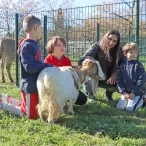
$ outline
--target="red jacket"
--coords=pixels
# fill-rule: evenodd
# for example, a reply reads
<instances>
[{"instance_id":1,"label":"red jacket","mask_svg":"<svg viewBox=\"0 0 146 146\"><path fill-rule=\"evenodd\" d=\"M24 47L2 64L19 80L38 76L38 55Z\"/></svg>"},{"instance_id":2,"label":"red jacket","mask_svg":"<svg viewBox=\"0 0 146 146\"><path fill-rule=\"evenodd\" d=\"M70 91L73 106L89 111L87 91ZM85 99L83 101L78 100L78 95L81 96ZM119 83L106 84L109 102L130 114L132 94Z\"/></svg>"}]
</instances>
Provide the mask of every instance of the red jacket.
<instances>
[{"instance_id":1,"label":"red jacket","mask_svg":"<svg viewBox=\"0 0 146 146\"><path fill-rule=\"evenodd\" d=\"M70 59L64 55L63 57L62 55L62 57L59 61L54 55L50 54L45 58L44 62L50 64L51 64L58 67L67 66L72 66L71 63Z\"/></svg>"}]
</instances>

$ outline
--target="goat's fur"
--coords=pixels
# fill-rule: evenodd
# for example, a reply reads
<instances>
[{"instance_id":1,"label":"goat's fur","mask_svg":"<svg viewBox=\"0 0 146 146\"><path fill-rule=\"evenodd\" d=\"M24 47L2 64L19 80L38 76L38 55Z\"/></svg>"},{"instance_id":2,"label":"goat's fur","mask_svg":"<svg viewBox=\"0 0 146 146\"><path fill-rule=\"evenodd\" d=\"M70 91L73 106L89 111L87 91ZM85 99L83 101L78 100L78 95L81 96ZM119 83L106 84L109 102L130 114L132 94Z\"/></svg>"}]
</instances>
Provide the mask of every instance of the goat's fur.
<instances>
[{"instance_id":1,"label":"goat's fur","mask_svg":"<svg viewBox=\"0 0 146 146\"><path fill-rule=\"evenodd\" d=\"M6 68L8 75L10 81L13 82L13 81L10 70L12 63L15 57L15 40L14 40L10 38L2 38L0 41L0 59L1 69L2 77L1 75L2 79L2 82L5 82L4 70L5 62L6 64Z\"/></svg>"},{"instance_id":2,"label":"goat's fur","mask_svg":"<svg viewBox=\"0 0 146 146\"><path fill-rule=\"evenodd\" d=\"M52 123L64 112L63 108L66 102L69 101L69 106L68 111L74 114L73 107L73 106L76 101L79 94L79 88L80 84L84 82L87 75L95 80L98 80L99 76L98 77L97 70L98 68L95 62L91 60L90 64L86 66L78 66L74 67L66 66L57 68L55 67L48 67L42 70L38 77L37 82L37 86L39 97L39 103L37 107L38 109L38 114L42 120Z\"/></svg>"}]
</instances>

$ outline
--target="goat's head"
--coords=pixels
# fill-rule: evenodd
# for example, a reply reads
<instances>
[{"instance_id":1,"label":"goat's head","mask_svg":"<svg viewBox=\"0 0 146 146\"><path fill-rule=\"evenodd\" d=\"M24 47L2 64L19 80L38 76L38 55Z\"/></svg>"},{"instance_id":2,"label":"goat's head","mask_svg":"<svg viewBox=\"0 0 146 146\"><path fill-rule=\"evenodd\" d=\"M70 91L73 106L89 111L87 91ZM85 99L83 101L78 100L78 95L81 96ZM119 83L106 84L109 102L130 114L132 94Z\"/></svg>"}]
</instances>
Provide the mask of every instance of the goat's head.
<instances>
[{"instance_id":1,"label":"goat's head","mask_svg":"<svg viewBox=\"0 0 146 146\"><path fill-rule=\"evenodd\" d=\"M99 80L104 80L105 78L104 74L103 73L100 65L98 61L97 62L94 58L90 57L87 57L88 60L85 65L79 66L73 66L73 67L79 76L79 77L81 81L82 84L85 80L86 76L88 76L92 78L92 79Z\"/></svg>"},{"instance_id":2,"label":"goat's head","mask_svg":"<svg viewBox=\"0 0 146 146\"><path fill-rule=\"evenodd\" d=\"M85 66L87 66L88 74L88 76L94 79L103 80L105 80L105 76L103 72L99 63L99 61L96 61L93 57L87 56L86 59L87 57L88 61Z\"/></svg>"},{"instance_id":3,"label":"goat's head","mask_svg":"<svg viewBox=\"0 0 146 146\"><path fill-rule=\"evenodd\" d=\"M76 71L79 76L81 83L83 83L85 81L86 77L87 76L91 78L92 86L92 90L94 95L95 95L97 86L98 86L98 81L101 80L105 80L105 76L98 61L97 62L94 58L90 57L87 57L88 60L85 65L79 66L75 66L73 67L75 71Z\"/></svg>"}]
</instances>

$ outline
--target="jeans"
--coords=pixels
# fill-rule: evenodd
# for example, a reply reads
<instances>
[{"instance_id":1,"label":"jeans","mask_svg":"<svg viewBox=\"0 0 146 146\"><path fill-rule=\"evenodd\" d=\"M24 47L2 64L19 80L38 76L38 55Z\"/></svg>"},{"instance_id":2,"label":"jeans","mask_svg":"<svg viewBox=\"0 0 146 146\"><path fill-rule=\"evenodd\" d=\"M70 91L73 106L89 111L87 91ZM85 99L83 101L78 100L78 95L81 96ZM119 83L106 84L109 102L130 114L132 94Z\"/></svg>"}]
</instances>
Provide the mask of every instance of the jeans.
<instances>
[{"instance_id":1,"label":"jeans","mask_svg":"<svg viewBox=\"0 0 146 146\"><path fill-rule=\"evenodd\" d=\"M98 87L106 89L106 97L110 99L111 98L113 98L109 96L112 96L113 91L114 92L118 92L118 89L116 84L112 85L111 84L107 84L106 81L99 81L98 86ZM87 95L88 95L89 98L93 98L94 96L92 90L92 86L90 78L89 80L87 80L84 84L84 90L85 90Z\"/></svg>"}]
</instances>

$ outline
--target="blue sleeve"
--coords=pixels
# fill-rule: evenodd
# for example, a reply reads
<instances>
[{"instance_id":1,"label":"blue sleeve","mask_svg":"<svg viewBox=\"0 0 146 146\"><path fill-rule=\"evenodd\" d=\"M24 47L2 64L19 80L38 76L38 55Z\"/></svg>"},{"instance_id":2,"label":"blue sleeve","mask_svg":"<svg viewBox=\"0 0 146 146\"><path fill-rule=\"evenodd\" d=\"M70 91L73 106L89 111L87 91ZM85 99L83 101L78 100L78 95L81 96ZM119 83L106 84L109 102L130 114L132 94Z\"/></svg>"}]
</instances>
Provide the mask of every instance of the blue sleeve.
<instances>
[{"instance_id":1,"label":"blue sleeve","mask_svg":"<svg viewBox=\"0 0 146 146\"><path fill-rule=\"evenodd\" d=\"M117 73L117 85L118 89L121 94L124 92L126 92L126 91L123 78L122 76L123 72L123 68L122 64L119 68L119 69Z\"/></svg>"},{"instance_id":2,"label":"blue sleeve","mask_svg":"<svg viewBox=\"0 0 146 146\"><path fill-rule=\"evenodd\" d=\"M133 93L136 95L140 95L141 91L141 90L143 87L146 81L146 73L144 68L142 64L139 62L137 65L137 70L136 68L137 76L137 81L135 86L133 87L132 92Z\"/></svg>"},{"instance_id":3,"label":"blue sleeve","mask_svg":"<svg viewBox=\"0 0 146 146\"><path fill-rule=\"evenodd\" d=\"M53 66L46 63L44 63L40 61L35 59L35 56L33 46L30 44L26 44L21 50L20 56L21 58L21 62L26 72L31 73L38 73L43 69L46 67L51 67Z\"/></svg>"},{"instance_id":4,"label":"blue sleeve","mask_svg":"<svg viewBox=\"0 0 146 146\"><path fill-rule=\"evenodd\" d=\"M86 52L80 59L78 62L78 65L82 65L82 62L87 58L85 57L90 56L93 57L96 61L98 58L98 51L99 47L98 49L97 44L95 45L94 43Z\"/></svg>"}]
</instances>

